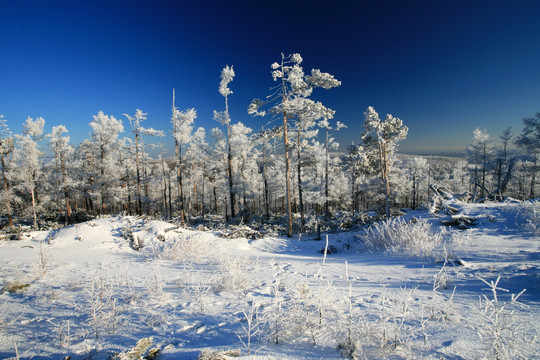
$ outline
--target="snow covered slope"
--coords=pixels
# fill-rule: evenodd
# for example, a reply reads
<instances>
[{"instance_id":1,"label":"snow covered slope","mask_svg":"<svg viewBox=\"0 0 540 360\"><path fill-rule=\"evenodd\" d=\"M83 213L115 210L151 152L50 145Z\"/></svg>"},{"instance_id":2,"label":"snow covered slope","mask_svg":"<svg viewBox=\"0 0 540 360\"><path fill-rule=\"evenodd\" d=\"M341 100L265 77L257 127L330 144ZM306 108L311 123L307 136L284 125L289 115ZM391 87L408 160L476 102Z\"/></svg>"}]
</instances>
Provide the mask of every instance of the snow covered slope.
<instances>
[{"instance_id":1,"label":"snow covered slope","mask_svg":"<svg viewBox=\"0 0 540 360\"><path fill-rule=\"evenodd\" d=\"M67 355L74 359L105 359L133 348L140 339L152 337L152 346L160 349L159 359L196 359L200 354L237 349L243 359L340 359L347 356L372 359L387 358L475 359L496 354L501 358L532 358L540 356L540 344L535 340L540 328L540 248L534 204L508 203L504 204L461 205L461 214L476 218L476 226L466 230L451 229L440 225L442 220L427 213L412 212L404 218L425 218L445 241L437 249L439 256L423 259L405 252L390 254L384 250L366 250L360 233L345 232L328 235L329 245L337 253L324 256L325 241L316 241L305 235L302 240L273 237L254 239L220 237L217 233L186 230L169 223L130 217L103 218L49 232L28 232L21 240L0 240L0 358L60 359ZM496 284L496 302L489 283ZM513 303L512 294L519 294L525 288L524 293Z\"/></svg>"}]
</instances>

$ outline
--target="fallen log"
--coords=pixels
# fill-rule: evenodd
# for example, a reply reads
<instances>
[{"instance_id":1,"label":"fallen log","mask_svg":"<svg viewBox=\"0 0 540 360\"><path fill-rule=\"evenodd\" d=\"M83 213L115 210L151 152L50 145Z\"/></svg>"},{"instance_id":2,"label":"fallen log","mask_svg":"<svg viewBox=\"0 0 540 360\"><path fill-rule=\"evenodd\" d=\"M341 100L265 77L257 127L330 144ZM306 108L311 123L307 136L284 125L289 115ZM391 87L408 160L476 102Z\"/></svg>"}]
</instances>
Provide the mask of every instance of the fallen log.
<instances>
[{"instance_id":1,"label":"fallen log","mask_svg":"<svg viewBox=\"0 0 540 360\"><path fill-rule=\"evenodd\" d=\"M450 220L444 220L443 219L442 224L446 226L452 226L457 227L460 229L467 229L471 227L476 225L477 218L465 215L452 215Z\"/></svg>"}]
</instances>

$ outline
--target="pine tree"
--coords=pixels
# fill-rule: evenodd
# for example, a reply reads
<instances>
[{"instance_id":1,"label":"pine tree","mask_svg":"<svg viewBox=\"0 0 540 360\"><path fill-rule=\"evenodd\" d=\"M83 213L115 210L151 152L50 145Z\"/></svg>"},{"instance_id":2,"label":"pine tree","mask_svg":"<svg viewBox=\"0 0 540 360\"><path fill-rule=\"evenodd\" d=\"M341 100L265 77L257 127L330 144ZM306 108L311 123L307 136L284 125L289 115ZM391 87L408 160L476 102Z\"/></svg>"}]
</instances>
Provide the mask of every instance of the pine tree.
<instances>
[{"instance_id":1,"label":"pine tree","mask_svg":"<svg viewBox=\"0 0 540 360\"><path fill-rule=\"evenodd\" d=\"M227 132L227 165L228 173L229 193L231 217L235 218L235 197L232 167L232 151L230 142L231 132L231 121L229 113L228 100L228 95L233 93L228 87L229 84L233 79L235 75L233 67L226 66L222 71L219 89L220 94L225 98L225 110L221 112L214 111L214 119L220 122L221 124L226 126Z\"/></svg>"},{"instance_id":2,"label":"pine tree","mask_svg":"<svg viewBox=\"0 0 540 360\"><path fill-rule=\"evenodd\" d=\"M257 166L256 159L258 155L258 151L254 147L254 142L251 137L252 129L246 126L243 123L239 122L232 125L229 142L232 150L232 166L234 177L234 182L235 186L234 193L239 195L238 204L242 205L243 216L249 216L249 212L248 199L253 199L255 195L258 171Z\"/></svg>"},{"instance_id":3,"label":"pine tree","mask_svg":"<svg viewBox=\"0 0 540 360\"><path fill-rule=\"evenodd\" d=\"M150 128L145 128L140 125L146 119L148 114L139 109L136 109L136 113L132 116L125 114L124 115L129 121L131 125L132 131L135 137L135 148L136 170L137 192L137 198L136 207L137 215L142 215L142 202L141 179L141 167L143 166L141 158L144 152L142 148L143 144L143 135L160 136L164 136L163 132Z\"/></svg>"},{"instance_id":4,"label":"pine tree","mask_svg":"<svg viewBox=\"0 0 540 360\"><path fill-rule=\"evenodd\" d=\"M7 215L7 226L9 227L13 226L13 216L11 208L12 195L7 176L8 171L9 157L14 148L14 140L7 124L7 122L3 115L0 115L0 157L2 169L2 201L5 205L5 211Z\"/></svg>"},{"instance_id":5,"label":"pine tree","mask_svg":"<svg viewBox=\"0 0 540 360\"><path fill-rule=\"evenodd\" d=\"M536 184L536 176L540 169L540 111L533 117L522 119L524 126L521 134L515 140L516 145L521 148L526 150L531 160L530 172L531 174L529 198L534 199L536 194L535 190Z\"/></svg>"},{"instance_id":6,"label":"pine tree","mask_svg":"<svg viewBox=\"0 0 540 360\"><path fill-rule=\"evenodd\" d=\"M175 105L175 93L173 88L173 96L172 117L171 122L173 126L173 136L175 141L176 163L177 185L178 187L179 201L180 220L183 225L186 220L184 197L182 181L183 179L183 171L182 167L184 166L182 156L183 147L188 145L191 142L192 136L193 123L197 116L197 112L194 108L188 109L184 111L180 111Z\"/></svg>"},{"instance_id":7,"label":"pine tree","mask_svg":"<svg viewBox=\"0 0 540 360\"><path fill-rule=\"evenodd\" d=\"M408 133L408 129L399 118L395 118L391 114L387 114L386 120L381 121L378 114L373 107L369 106L365 113L365 120L364 124L365 130L362 136L362 140L368 150L374 153L378 160L377 166L385 189L385 210L386 218L390 218L390 198L391 194L389 173L392 167L394 153L396 149L398 142L404 139Z\"/></svg>"},{"instance_id":8,"label":"pine tree","mask_svg":"<svg viewBox=\"0 0 540 360\"><path fill-rule=\"evenodd\" d=\"M329 131L334 130L338 131L343 128L348 127L342 123L338 121L337 122L335 127L331 127L328 120L332 117L324 117L317 125L325 130L325 193L325 214L327 218L330 216L329 200L330 196L329 191L329 170L330 162L329 151L330 147L337 149L340 145L334 141L334 139L329 137Z\"/></svg>"},{"instance_id":9,"label":"pine tree","mask_svg":"<svg viewBox=\"0 0 540 360\"><path fill-rule=\"evenodd\" d=\"M70 161L70 157L73 152L73 147L69 144L70 138L69 136L62 136L62 134L67 133L67 129L63 124L53 127L51 134L46 135L49 139L51 149L55 156L55 163L59 173L61 174L61 185L64 196L64 203L66 214L66 223L70 224L72 222L71 215L71 208L70 203L67 166L67 162Z\"/></svg>"},{"instance_id":10,"label":"pine tree","mask_svg":"<svg viewBox=\"0 0 540 360\"><path fill-rule=\"evenodd\" d=\"M102 214L106 212L106 202L108 197L112 197L116 194L112 188L120 179L117 172L119 157L114 155L121 149L118 137L125 130L121 121L112 116L105 115L101 110L98 114L93 116L93 121L89 124L92 129L91 135L94 147L95 158L93 160L97 173L89 175L92 187L96 186L100 193L101 201L100 209Z\"/></svg>"},{"instance_id":11,"label":"pine tree","mask_svg":"<svg viewBox=\"0 0 540 360\"><path fill-rule=\"evenodd\" d=\"M207 176L206 171L207 171L208 145L206 141L206 132L204 128L200 127L199 126L193 135L192 141L190 146L186 152L186 157L191 160L191 175L193 194L193 207L194 211L198 211L203 217L205 210L204 206L205 194L205 180Z\"/></svg>"},{"instance_id":12,"label":"pine tree","mask_svg":"<svg viewBox=\"0 0 540 360\"><path fill-rule=\"evenodd\" d=\"M23 125L23 135L16 135L17 145L15 153L15 158L18 168L17 174L20 186L23 191L27 191L30 195L32 209L33 225L34 230L38 228L37 215L38 200L37 197L37 182L42 173L42 169L41 158L45 155L38 147L38 143L42 138L45 122L41 116L34 120L29 116Z\"/></svg>"},{"instance_id":13,"label":"pine tree","mask_svg":"<svg viewBox=\"0 0 540 360\"><path fill-rule=\"evenodd\" d=\"M297 53L287 56L282 53L280 62L275 62L271 65L273 80L280 83L273 89L273 93L266 102L259 99L254 99L248 108L248 114L262 116L266 115L266 111L260 111L260 108L266 105L271 104L269 112L272 114L280 114L283 120L283 139L285 159L286 206L288 219L287 228L287 236L292 238L293 230L293 223L291 197L291 191L289 141L289 120L294 118L298 119L298 114L305 110L305 106L309 103L304 100L310 97L315 88L319 88L329 89L341 85L341 82L337 80L331 75L327 73L323 73L317 69L313 69L310 75L305 74L302 67L300 65L304 59Z\"/></svg>"}]
</instances>

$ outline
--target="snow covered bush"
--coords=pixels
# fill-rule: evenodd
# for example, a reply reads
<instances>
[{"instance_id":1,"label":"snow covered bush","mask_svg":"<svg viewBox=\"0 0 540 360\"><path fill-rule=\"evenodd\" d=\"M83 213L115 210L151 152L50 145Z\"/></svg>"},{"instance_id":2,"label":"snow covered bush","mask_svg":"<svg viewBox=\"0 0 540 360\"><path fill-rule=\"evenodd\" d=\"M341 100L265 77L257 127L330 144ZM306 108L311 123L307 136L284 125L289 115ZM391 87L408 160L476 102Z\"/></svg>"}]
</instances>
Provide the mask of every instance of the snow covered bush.
<instances>
[{"instance_id":1,"label":"snow covered bush","mask_svg":"<svg viewBox=\"0 0 540 360\"><path fill-rule=\"evenodd\" d=\"M43 241L39 241L39 249L38 258L34 264L35 275L37 279L41 279L45 274L51 265L52 257L50 253L47 245L45 245Z\"/></svg>"},{"instance_id":2,"label":"snow covered bush","mask_svg":"<svg viewBox=\"0 0 540 360\"><path fill-rule=\"evenodd\" d=\"M212 284L212 290L217 293L227 291L232 293L237 292L244 292L248 290L250 285L249 279L247 275L252 265L245 256L237 256L235 257L222 259L219 263L219 268L211 280Z\"/></svg>"},{"instance_id":3,"label":"snow covered bush","mask_svg":"<svg viewBox=\"0 0 540 360\"><path fill-rule=\"evenodd\" d=\"M208 249L204 249L201 244L195 236L184 234L177 234L177 236L166 238L168 239L154 248L154 256L159 259L178 261L189 264L195 261L195 262L201 259L204 255L208 255Z\"/></svg>"},{"instance_id":4,"label":"snow covered bush","mask_svg":"<svg viewBox=\"0 0 540 360\"><path fill-rule=\"evenodd\" d=\"M88 322L96 339L99 339L101 333L104 329L109 334L114 334L118 328L120 321L120 313L122 307L117 298L114 289L114 285L109 274L106 272L106 266L102 265L101 269L93 273L90 278L87 285L84 290L87 302L86 307L81 307L79 310L89 313L89 318Z\"/></svg>"},{"instance_id":5,"label":"snow covered bush","mask_svg":"<svg viewBox=\"0 0 540 360\"><path fill-rule=\"evenodd\" d=\"M360 237L368 249L376 250L377 249L384 249L391 253L405 253L414 256L419 256L423 258L432 258L437 247L442 243L443 237L441 232L436 232L432 231L431 226L426 220L420 220L408 222L400 218L396 218L373 224Z\"/></svg>"},{"instance_id":6,"label":"snow covered bush","mask_svg":"<svg viewBox=\"0 0 540 360\"><path fill-rule=\"evenodd\" d=\"M251 347L252 339L257 336L260 331L260 327L261 323L258 314L259 306L256 305L253 300L247 311L242 309L246 325L242 325L243 333L245 336L245 342L242 337L243 336L238 335L239 340L241 341L248 354L251 354Z\"/></svg>"},{"instance_id":7,"label":"snow covered bush","mask_svg":"<svg viewBox=\"0 0 540 360\"><path fill-rule=\"evenodd\" d=\"M494 281L487 281L481 278L480 279L484 284L488 285L492 294L491 298L485 295L480 300L479 306L472 306L479 316L475 318L476 322L473 326L482 340L487 340L488 348L485 358L501 360L504 359L521 359L530 358L525 353L528 347L527 344L531 341L535 341L525 337L523 320L522 322L515 313L519 307L527 307L518 301L519 297L526 291L524 290L517 295L512 294L509 301L500 300L499 295L500 292L508 292L508 290L498 286L501 277L500 276Z\"/></svg>"}]
</instances>

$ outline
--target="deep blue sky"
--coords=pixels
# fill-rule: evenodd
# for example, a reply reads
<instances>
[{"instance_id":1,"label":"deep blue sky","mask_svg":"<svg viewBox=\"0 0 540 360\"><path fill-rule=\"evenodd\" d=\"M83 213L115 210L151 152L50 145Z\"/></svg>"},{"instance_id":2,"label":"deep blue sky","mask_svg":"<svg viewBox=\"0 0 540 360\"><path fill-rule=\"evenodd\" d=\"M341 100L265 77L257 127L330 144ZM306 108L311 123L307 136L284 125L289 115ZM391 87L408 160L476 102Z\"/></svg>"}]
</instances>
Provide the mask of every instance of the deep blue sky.
<instances>
[{"instance_id":1,"label":"deep blue sky","mask_svg":"<svg viewBox=\"0 0 540 360\"><path fill-rule=\"evenodd\" d=\"M199 115L195 125L209 129L219 124L212 120L212 111L225 108L218 90L220 71L226 65L233 65L237 76L230 86L234 93L229 100L233 122L240 121L257 130L269 120L248 117L246 110L251 99L265 97L273 83L270 73L270 64L280 59L280 53L299 52L304 59L304 69L318 68L336 76L343 84L338 89L314 91L313 98L336 110L336 118L350 127L337 136L343 145L359 141L364 110L371 104L383 117L387 112L400 117L410 129L408 137L400 146L400 151L434 153L463 150L476 126L485 129L495 138L508 126L512 126L515 135L522 131L521 118L531 116L540 110L540 1L362 1L255 1L54 1L0 0L0 113L5 116L13 132L20 132L22 123L28 116L45 118L47 131L57 124L65 124L76 144L89 136L89 123L99 110L125 120L123 113L133 114L137 107L149 113L146 125L169 132L172 88L176 88L176 104L181 109L195 107ZM172 137L161 140L172 144Z\"/></svg>"}]
</instances>

